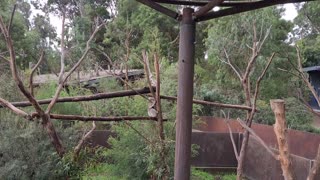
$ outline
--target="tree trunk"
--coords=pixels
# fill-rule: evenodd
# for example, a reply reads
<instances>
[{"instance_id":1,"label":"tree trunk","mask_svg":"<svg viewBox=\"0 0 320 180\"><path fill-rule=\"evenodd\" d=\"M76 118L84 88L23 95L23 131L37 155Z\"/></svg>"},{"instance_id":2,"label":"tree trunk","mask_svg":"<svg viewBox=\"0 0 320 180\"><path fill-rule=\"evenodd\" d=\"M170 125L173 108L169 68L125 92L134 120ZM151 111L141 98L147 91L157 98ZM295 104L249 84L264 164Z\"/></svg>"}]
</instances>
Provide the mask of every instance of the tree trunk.
<instances>
[{"instance_id":1,"label":"tree trunk","mask_svg":"<svg viewBox=\"0 0 320 180\"><path fill-rule=\"evenodd\" d=\"M283 174L285 180L293 180L294 178L293 172L292 169L292 163L290 157L289 149L287 139L287 132L285 114L285 104L283 100L271 100L270 102L273 113L274 111L276 121L274 125L274 129L278 143L279 149L279 159L280 161Z\"/></svg>"},{"instance_id":2,"label":"tree trunk","mask_svg":"<svg viewBox=\"0 0 320 180\"><path fill-rule=\"evenodd\" d=\"M46 129L48 134L51 141L51 142L55 148L56 151L60 157L63 157L65 150L61 143L60 138L59 138L57 133L52 123L48 114L43 114L41 118L42 120L42 124L45 129Z\"/></svg>"}]
</instances>

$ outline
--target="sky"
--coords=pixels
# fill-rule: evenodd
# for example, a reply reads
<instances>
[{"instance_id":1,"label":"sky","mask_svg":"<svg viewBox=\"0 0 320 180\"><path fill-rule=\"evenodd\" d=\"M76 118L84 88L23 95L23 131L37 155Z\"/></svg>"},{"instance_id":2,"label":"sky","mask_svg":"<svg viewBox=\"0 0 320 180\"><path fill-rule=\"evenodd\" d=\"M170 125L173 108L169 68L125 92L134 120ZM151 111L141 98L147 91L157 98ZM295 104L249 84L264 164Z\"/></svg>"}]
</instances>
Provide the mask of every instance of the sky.
<instances>
[{"instance_id":1,"label":"sky","mask_svg":"<svg viewBox=\"0 0 320 180\"><path fill-rule=\"evenodd\" d=\"M294 4L290 3L292 4L285 4L284 6L286 9L285 13L283 17L283 19L290 21L292 21L297 15L297 10L295 8Z\"/></svg>"}]
</instances>

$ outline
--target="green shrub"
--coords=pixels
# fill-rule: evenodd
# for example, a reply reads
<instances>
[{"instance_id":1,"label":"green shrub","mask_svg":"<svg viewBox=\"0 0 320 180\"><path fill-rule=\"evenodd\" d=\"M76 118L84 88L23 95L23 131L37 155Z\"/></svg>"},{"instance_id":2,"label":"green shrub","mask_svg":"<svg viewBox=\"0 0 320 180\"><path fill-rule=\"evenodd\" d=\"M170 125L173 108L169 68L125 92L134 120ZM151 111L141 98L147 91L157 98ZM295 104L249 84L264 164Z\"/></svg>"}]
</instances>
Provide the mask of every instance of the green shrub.
<instances>
[{"instance_id":1,"label":"green shrub","mask_svg":"<svg viewBox=\"0 0 320 180\"><path fill-rule=\"evenodd\" d=\"M0 140L2 145L0 147L0 179L58 179L66 176L58 170L57 165L60 160L53 147L47 134L46 130L43 129L41 125L35 122L29 122L24 119L22 119L11 113L4 110L0 110ZM63 131L57 128L60 136L65 145L68 145L67 148L74 145L78 140L77 133L70 129L64 129Z\"/></svg>"}]
</instances>

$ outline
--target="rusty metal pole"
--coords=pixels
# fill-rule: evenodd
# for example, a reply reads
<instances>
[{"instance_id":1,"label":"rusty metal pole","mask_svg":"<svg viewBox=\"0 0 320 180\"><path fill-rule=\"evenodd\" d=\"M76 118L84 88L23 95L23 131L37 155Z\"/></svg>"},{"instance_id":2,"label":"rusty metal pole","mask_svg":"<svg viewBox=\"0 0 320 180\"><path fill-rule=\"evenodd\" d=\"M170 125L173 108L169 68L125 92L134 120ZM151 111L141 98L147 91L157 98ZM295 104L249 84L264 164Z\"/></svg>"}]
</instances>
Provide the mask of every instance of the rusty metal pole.
<instances>
[{"instance_id":1,"label":"rusty metal pole","mask_svg":"<svg viewBox=\"0 0 320 180\"><path fill-rule=\"evenodd\" d=\"M192 17L194 10L191 8L184 8L180 26L179 56L178 75L178 91L177 110L176 119L177 117L176 132L175 157L175 161L174 180L189 180L190 178L191 145L192 123L192 111L193 89L194 67L195 43L195 32L196 24Z\"/></svg>"}]
</instances>

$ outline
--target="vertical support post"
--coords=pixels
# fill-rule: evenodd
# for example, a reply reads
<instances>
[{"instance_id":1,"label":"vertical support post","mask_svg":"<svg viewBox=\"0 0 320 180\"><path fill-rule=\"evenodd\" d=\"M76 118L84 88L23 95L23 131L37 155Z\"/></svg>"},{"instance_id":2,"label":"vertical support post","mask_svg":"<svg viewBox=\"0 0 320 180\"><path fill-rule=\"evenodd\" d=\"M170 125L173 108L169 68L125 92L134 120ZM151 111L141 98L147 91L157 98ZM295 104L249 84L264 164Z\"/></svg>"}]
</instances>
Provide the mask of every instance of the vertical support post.
<instances>
[{"instance_id":1,"label":"vertical support post","mask_svg":"<svg viewBox=\"0 0 320 180\"><path fill-rule=\"evenodd\" d=\"M192 123L192 109L193 89L194 67L195 43L195 32L196 24L193 19L192 15L194 11L192 8L184 8L182 18L180 25L179 55L178 78L178 91L177 110L176 119L177 117L176 128L176 133L175 156L175 161L174 180L189 180L190 178L191 145Z\"/></svg>"}]
</instances>

